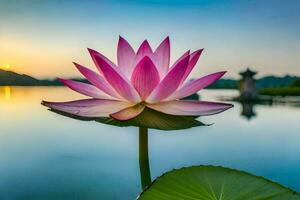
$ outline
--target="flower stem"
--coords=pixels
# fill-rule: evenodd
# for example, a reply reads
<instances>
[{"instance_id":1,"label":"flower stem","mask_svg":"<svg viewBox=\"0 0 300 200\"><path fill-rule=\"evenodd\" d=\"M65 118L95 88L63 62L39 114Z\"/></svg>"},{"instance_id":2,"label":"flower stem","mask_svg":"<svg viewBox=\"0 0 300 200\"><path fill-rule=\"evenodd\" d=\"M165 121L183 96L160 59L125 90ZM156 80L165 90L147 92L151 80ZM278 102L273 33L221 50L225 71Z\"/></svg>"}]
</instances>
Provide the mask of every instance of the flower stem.
<instances>
[{"instance_id":1,"label":"flower stem","mask_svg":"<svg viewBox=\"0 0 300 200\"><path fill-rule=\"evenodd\" d=\"M139 161L140 167L141 183L142 189L144 189L151 184L151 177L149 164L148 149L148 130L147 128L139 127Z\"/></svg>"}]
</instances>

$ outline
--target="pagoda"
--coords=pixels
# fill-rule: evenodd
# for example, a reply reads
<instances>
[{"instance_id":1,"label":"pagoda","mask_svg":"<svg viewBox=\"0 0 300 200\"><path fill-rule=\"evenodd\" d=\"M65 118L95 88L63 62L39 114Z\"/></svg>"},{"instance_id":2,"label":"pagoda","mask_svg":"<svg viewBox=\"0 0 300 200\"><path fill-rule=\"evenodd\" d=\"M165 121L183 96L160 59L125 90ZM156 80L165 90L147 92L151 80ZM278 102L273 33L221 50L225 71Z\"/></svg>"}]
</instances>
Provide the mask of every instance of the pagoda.
<instances>
[{"instance_id":1,"label":"pagoda","mask_svg":"<svg viewBox=\"0 0 300 200\"><path fill-rule=\"evenodd\" d=\"M253 100L258 98L258 93L256 89L256 81L254 77L257 73L258 72L252 71L248 68L247 69L247 70L239 73L242 77L242 79L240 81L240 98L244 100Z\"/></svg>"}]
</instances>

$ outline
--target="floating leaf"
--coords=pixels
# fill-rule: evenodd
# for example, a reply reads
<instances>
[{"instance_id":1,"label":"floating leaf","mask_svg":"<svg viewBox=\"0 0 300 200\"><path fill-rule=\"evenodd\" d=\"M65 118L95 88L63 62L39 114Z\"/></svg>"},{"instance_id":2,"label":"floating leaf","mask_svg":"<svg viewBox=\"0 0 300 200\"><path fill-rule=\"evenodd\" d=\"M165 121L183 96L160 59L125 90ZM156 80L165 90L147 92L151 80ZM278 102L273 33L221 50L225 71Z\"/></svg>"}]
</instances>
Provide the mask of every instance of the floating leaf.
<instances>
[{"instance_id":1,"label":"floating leaf","mask_svg":"<svg viewBox=\"0 0 300 200\"><path fill-rule=\"evenodd\" d=\"M202 126L206 125L199 121L195 117L189 116L179 116L171 115L159 112L149 108L145 108L145 110L141 114L134 118L130 120L125 121L121 121L106 117L96 118L81 117L64 112L52 109L50 110L61 115L80 120L89 121L96 121L102 123L121 127L132 126L150 128L164 130L174 130L185 129L198 126Z\"/></svg>"},{"instance_id":2,"label":"floating leaf","mask_svg":"<svg viewBox=\"0 0 300 200\"><path fill-rule=\"evenodd\" d=\"M195 166L168 172L153 182L151 186L147 189L139 196L138 200L215 200L299 200L300 196L299 194L285 187L261 177L255 176L248 173L222 167L208 166Z\"/></svg>"}]
</instances>

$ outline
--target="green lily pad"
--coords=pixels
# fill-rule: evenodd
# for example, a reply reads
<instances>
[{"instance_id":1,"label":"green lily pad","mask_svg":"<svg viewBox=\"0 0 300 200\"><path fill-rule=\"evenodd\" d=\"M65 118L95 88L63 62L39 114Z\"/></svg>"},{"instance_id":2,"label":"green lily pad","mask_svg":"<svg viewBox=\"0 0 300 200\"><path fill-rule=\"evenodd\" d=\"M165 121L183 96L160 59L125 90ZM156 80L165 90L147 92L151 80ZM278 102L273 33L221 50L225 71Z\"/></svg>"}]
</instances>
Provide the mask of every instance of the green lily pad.
<instances>
[{"instance_id":1,"label":"green lily pad","mask_svg":"<svg viewBox=\"0 0 300 200\"><path fill-rule=\"evenodd\" d=\"M174 130L185 129L194 127L199 126L204 126L207 125L199 121L195 117L189 116L179 116L171 115L159 112L149 108L145 108L143 112L139 115L131 120L123 121L116 120L112 118L100 117L102 118L94 118L82 117L74 115L64 112L53 109L49 110L61 115L80 120L89 121L95 121L100 123L112 125L122 127L132 126L150 128L154 129L167 130Z\"/></svg>"},{"instance_id":2,"label":"green lily pad","mask_svg":"<svg viewBox=\"0 0 300 200\"><path fill-rule=\"evenodd\" d=\"M138 197L138 200L299 200L300 196L299 194L285 187L261 177L255 176L248 173L222 167L208 166L196 166L170 171L158 178Z\"/></svg>"}]
</instances>

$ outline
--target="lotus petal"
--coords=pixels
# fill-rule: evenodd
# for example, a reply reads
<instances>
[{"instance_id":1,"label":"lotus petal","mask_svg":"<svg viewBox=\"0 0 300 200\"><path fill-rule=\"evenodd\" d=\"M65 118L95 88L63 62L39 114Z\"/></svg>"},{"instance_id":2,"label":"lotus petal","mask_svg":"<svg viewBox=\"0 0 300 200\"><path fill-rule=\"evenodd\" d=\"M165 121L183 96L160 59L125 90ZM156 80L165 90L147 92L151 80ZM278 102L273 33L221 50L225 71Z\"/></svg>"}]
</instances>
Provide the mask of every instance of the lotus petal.
<instances>
[{"instance_id":1,"label":"lotus petal","mask_svg":"<svg viewBox=\"0 0 300 200\"><path fill-rule=\"evenodd\" d=\"M109 116L115 119L123 121L125 120L129 120L134 118L140 114L144 110L145 106L140 104L137 104L137 105L130 107L124 109L115 113L114 113Z\"/></svg>"},{"instance_id":2,"label":"lotus petal","mask_svg":"<svg viewBox=\"0 0 300 200\"><path fill-rule=\"evenodd\" d=\"M203 49L199 49L201 50L198 50L194 52L190 55L190 59L189 64L186 71L184 76L183 77L181 81L181 84L185 81L193 69L197 62L200 57L200 56L203 51Z\"/></svg>"},{"instance_id":3,"label":"lotus petal","mask_svg":"<svg viewBox=\"0 0 300 200\"><path fill-rule=\"evenodd\" d=\"M158 111L168 114L174 115L193 116L203 116L216 114L224 111L234 106L232 104L220 103L202 101L186 100L173 100L175 101L162 102L155 104L147 104L147 107L151 108Z\"/></svg>"},{"instance_id":4,"label":"lotus petal","mask_svg":"<svg viewBox=\"0 0 300 200\"><path fill-rule=\"evenodd\" d=\"M42 104L52 109L69 113L75 115L83 117L107 117L111 114L119 111L122 110L127 107L133 106L133 104L128 102L112 100L100 99L83 99L85 100L81 100L66 102L49 102L43 101Z\"/></svg>"},{"instance_id":5,"label":"lotus petal","mask_svg":"<svg viewBox=\"0 0 300 200\"><path fill-rule=\"evenodd\" d=\"M143 57L147 55L152 54L153 52L150 45L149 44L147 40L144 40L137 51L137 54L135 55L139 56L139 54L142 58Z\"/></svg>"},{"instance_id":6,"label":"lotus petal","mask_svg":"<svg viewBox=\"0 0 300 200\"><path fill-rule=\"evenodd\" d=\"M164 78L156 87L149 96L145 102L152 103L158 102L166 98L174 92L178 87L187 68L189 60L189 55L186 55L178 62L173 66Z\"/></svg>"},{"instance_id":7,"label":"lotus petal","mask_svg":"<svg viewBox=\"0 0 300 200\"><path fill-rule=\"evenodd\" d=\"M96 55L105 57L103 55L95 50L88 48L87 48L89 52L90 56L91 56L94 63L101 75L103 74L98 62L96 61L95 57Z\"/></svg>"},{"instance_id":8,"label":"lotus petal","mask_svg":"<svg viewBox=\"0 0 300 200\"><path fill-rule=\"evenodd\" d=\"M159 74L156 68L151 59L147 56L146 56L138 63L133 72L131 79L131 81L136 90L139 94L142 100L145 100L157 85L159 82Z\"/></svg>"},{"instance_id":9,"label":"lotus petal","mask_svg":"<svg viewBox=\"0 0 300 200\"><path fill-rule=\"evenodd\" d=\"M97 88L93 85L85 83L75 81L71 80L69 80L58 78L62 83L71 89L77 92L87 96L99 99L112 99L114 98L110 96L105 93Z\"/></svg>"},{"instance_id":10,"label":"lotus petal","mask_svg":"<svg viewBox=\"0 0 300 200\"><path fill-rule=\"evenodd\" d=\"M154 60L154 55L152 50L147 40L144 40L143 42L138 49L135 57L134 66L136 66L140 61L143 57L147 56Z\"/></svg>"},{"instance_id":11,"label":"lotus petal","mask_svg":"<svg viewBox=\"0 0 300 200\"><path fill-rule=\"evenodd\" d=\"M154 53L154 54L156 61L157 68L159 72L161 77L162 77L167 73L170 63L170 41L169 37L166 37L163 41L157 48Z\"/></svg>"},{"instance_id":12,"label":"lotus petal","mask_svg":"<svg viewBox=\"0 0 300 200\"><path fill-rule=\"evenodd\" d=\"M169 70L171 69L179 63L177 62L179 62L184 58L189 55L190 55L190 50L189 50L185 52L182 56L177 59Z\"/></svg>"},{"instance_id":13,"label":"lotus petal","mask_svg":"<svg viewBox=\"0 0 300 200\"><path fill-rule=\"evenodd\" d=\"M226 72L224 71L220 72L219 72L211 74L195 80L188 82L180 88L170 96L166 99L166 101L170 100L179 99L189 96L195 93L213 83L221 78Z\"/></svg>"},{"instance_id":14,"label":"lotus petal","mask_svg":"<svg viewBox=\"0 0 300 200\"><path fill-rule=\"evenodd\" d=\"M185 129L193 127L202 126L207 126L201 122L196 120L194 116L179 116L166 114L149 108L145 107L141 114L129 120L118 120L111 117L85 117L79 116L65 112L53 109L49 110L53 112L69 118L86 121L95 121L101 123L107 124L120 127L126 127L130 126L150 128L164 130L174 130Z\"/></svg>"},{"instance_id":15,"label":"lotus petal","mask_svg":"<svg viewBox=\"0 0 300 200\"><path fill-rule=\"evenodd\" d=\"M123 38L120 35L118 44L117 55L118 65L125 76L130 77L132 71L134 66L135 57L135 53L133 49L129 43Z\"/></svg>"},{"instance_id":16,"label":"lotus petal","mask_svg":"<svg viewBox=\"0 0 300 200\"><path fill-rule=\"evenodd\" d=\"M110 85L105 79L103 76L101 76L95 72L85 67L74 62L74 63L76 67L80 72L86 79L98 88L107 94L116 98L121 99L123 98L110 86Z\"/></svg>"},{"instance_id":17,"label":"lotus petal","mask_svg":"<svg viewBox=\"0 0 300 200\"><path fill-rule=\"evenodd\" d=\"M114 89L123 97L129 101L134 102L139 102L140 98L137 92L134 88L124 76L120 73L115 65L111 62L101 56L96 55L95 58L100 67L101 71L102 71L105 78Z\"/></svg>"},{"instance_id":18,"label":"lotus petal","mask_svg":"<svg viewBox=\"0 0 300 200\"><path fill-rule=\"evenodd\" d=\"M95 50L88 48L88 50L91 56L93 61L101 75L103 75L103 73L101 67L101 61L99 64L99 58L108 64L113 67L117 70L119 74L123 74L119 68L109 59L102 54L98 52Z\"/></svg>"}]
</instances>

